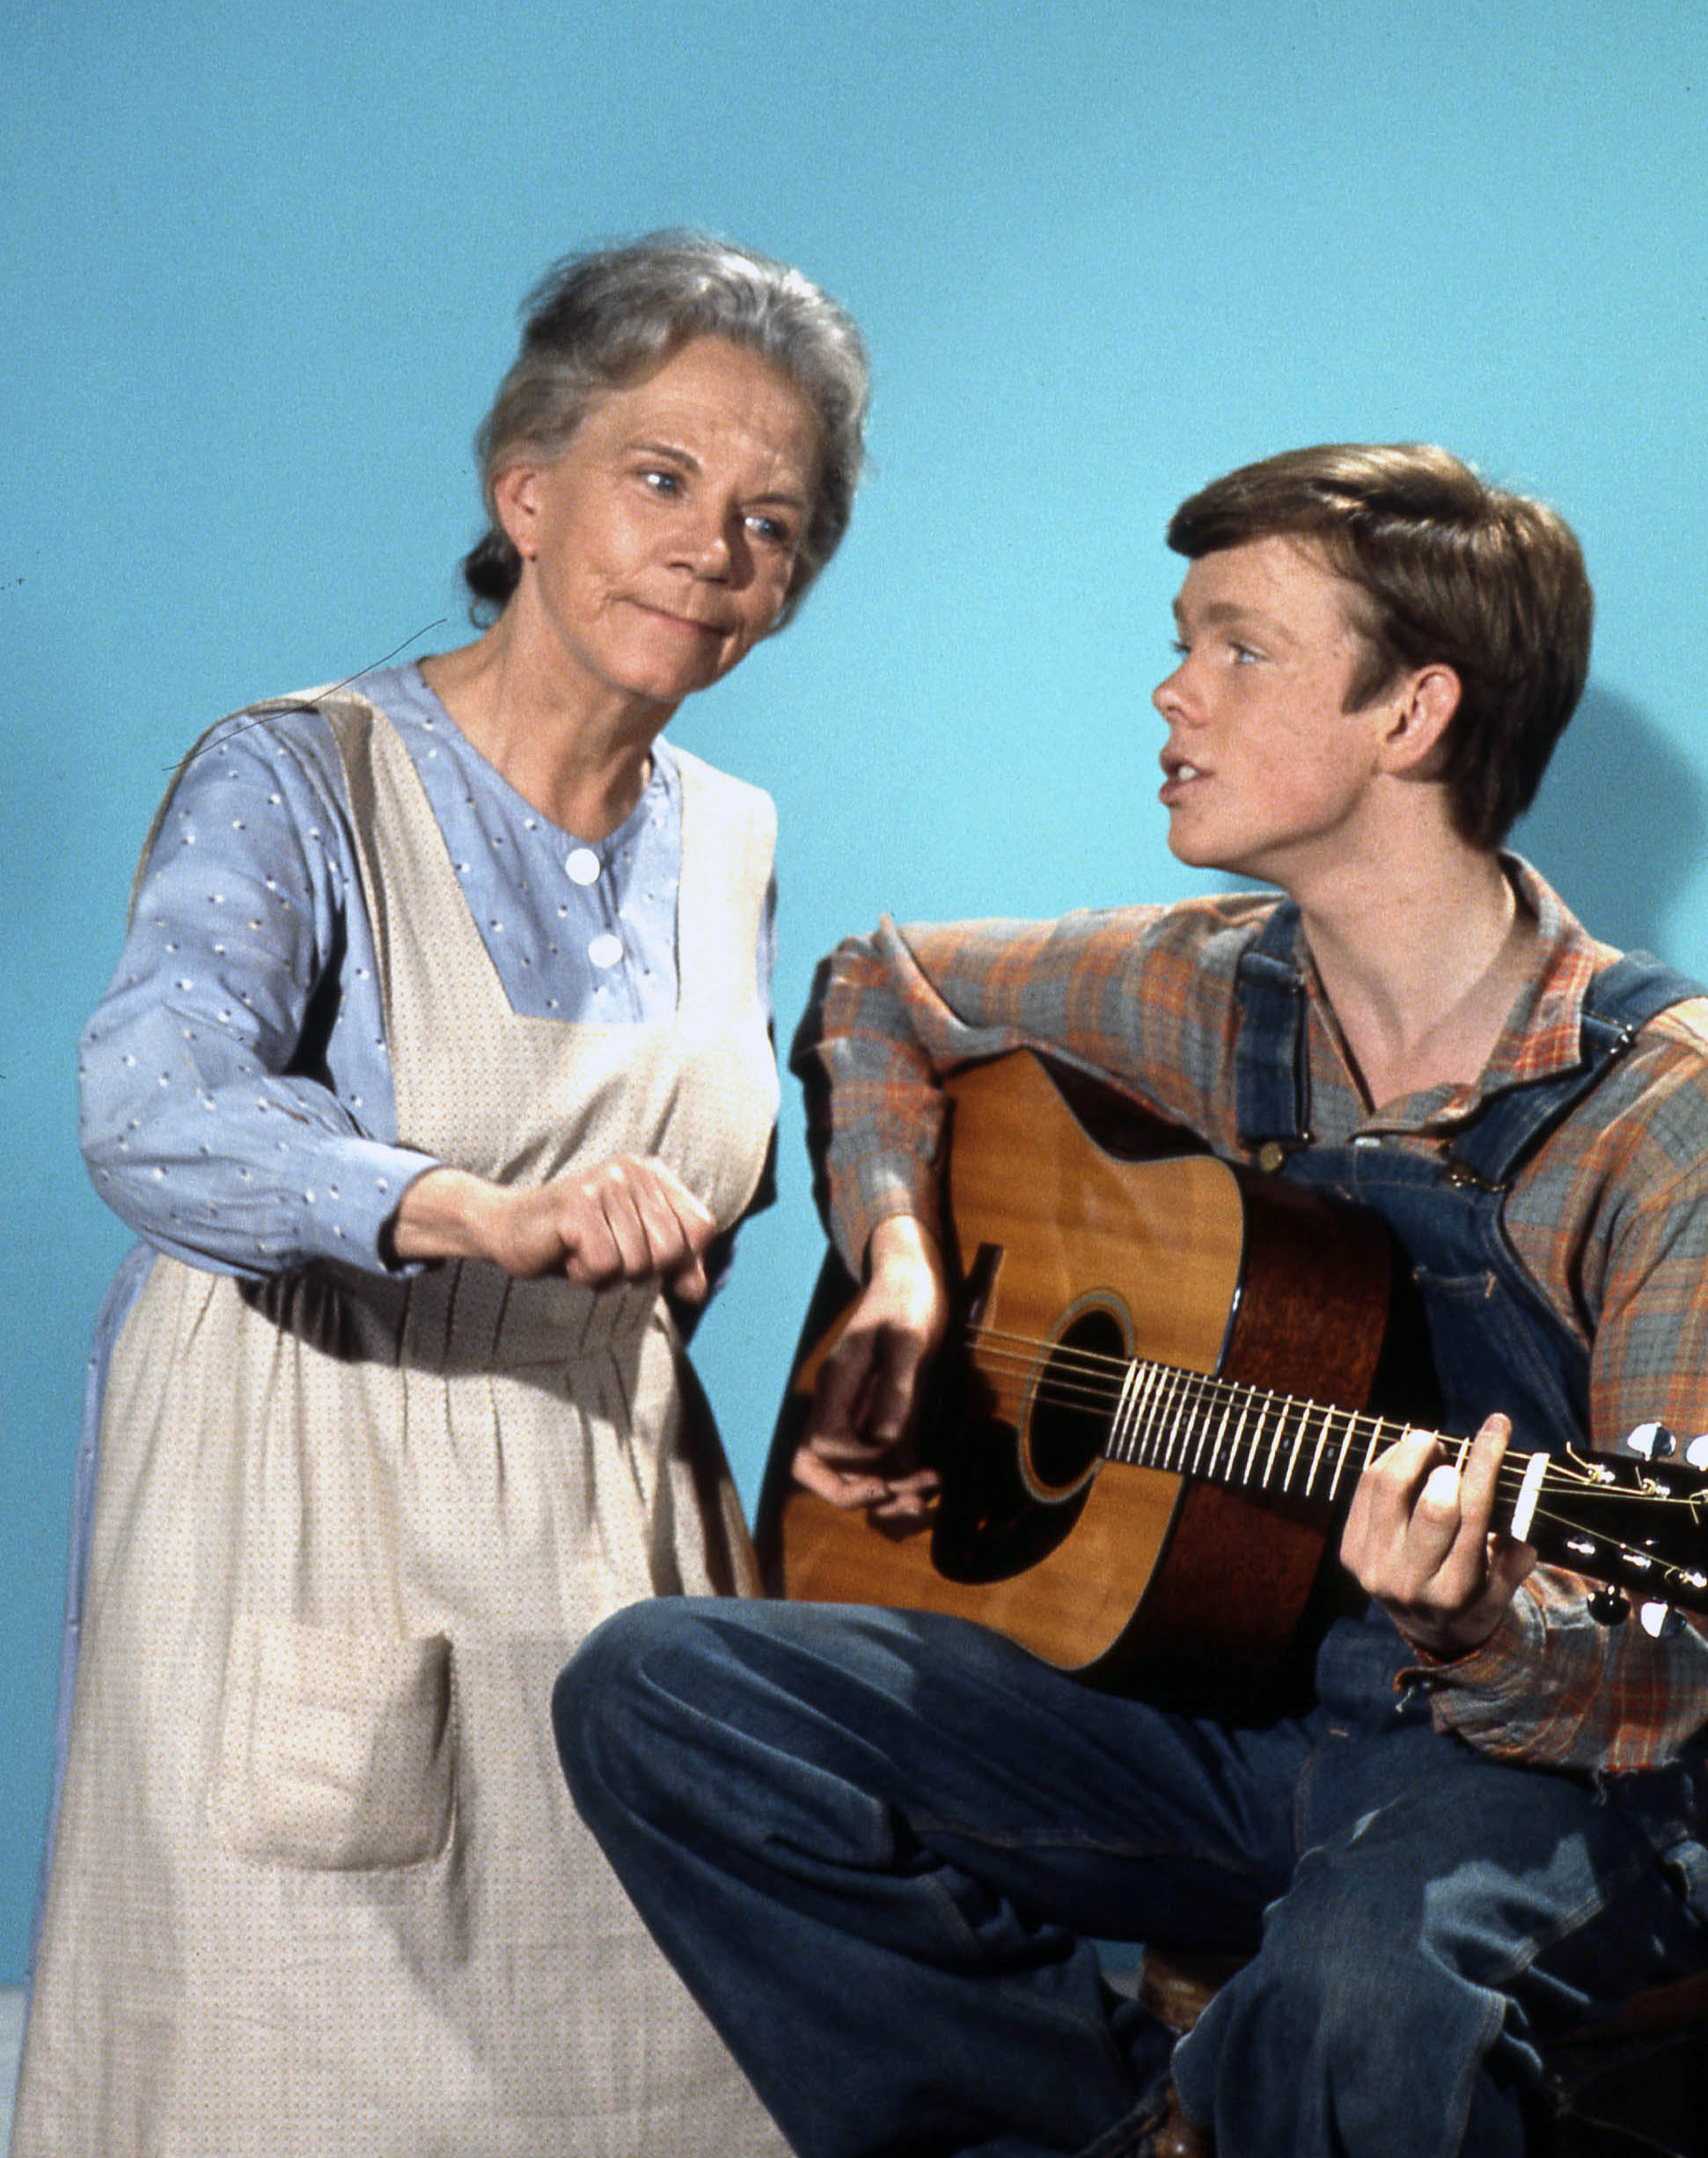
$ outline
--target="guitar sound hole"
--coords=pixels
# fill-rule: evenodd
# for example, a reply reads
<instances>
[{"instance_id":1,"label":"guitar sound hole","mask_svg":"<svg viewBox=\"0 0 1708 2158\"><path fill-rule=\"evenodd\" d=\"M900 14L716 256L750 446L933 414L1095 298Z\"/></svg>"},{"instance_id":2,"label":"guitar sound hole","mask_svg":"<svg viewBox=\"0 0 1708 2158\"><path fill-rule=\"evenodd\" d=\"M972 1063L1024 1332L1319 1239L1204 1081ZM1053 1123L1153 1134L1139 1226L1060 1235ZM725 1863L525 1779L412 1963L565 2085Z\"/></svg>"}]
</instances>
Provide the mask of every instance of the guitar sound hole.
<instances>
[{"instance_id":1,"label":"guitar sound hole","mask_svg":"<svg viewBox=\"0 0 1708 2158\"><path fill-rule=\"evenodd\" d=\"M1101 1459L1120 1379L1130 1354L1125 1329L1116 1313L1106 1306L1092 1305L1065 1327L1040 1371L1030 1400L1025 1453L1025 1479L1037 1498L1054 1501L1066 1497L1087 1483Z\"/></svg>"}]
</instances>

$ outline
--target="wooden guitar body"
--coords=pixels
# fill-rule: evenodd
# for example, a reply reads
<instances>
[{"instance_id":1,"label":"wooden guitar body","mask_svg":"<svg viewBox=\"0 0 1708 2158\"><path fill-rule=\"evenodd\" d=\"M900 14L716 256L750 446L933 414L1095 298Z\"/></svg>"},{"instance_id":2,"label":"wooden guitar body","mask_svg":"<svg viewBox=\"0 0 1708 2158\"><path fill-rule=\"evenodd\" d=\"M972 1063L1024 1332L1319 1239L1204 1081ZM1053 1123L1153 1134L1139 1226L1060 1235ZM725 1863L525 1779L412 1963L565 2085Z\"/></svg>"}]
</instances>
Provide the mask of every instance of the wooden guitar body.
<instances>
[{"instance_id":1,"label":"wooden guitar body","mask_svg":"<svg viewBox=\"0 0 1708 2158\"><path fill-rule=\"evenodd\" d=\"M929 1531L898 1538L791 1485L788 1467L803 1428L831 1308L854 1293L840 1268L820 1286L773 1445L758 1528L761 1558L773 1592L810 1601L871 1603L954 1613L994 1626L1053 1663L1101 1684L1222 1707L1261 1697L1307 1621L1334 1520L1323 1502L1249 1499L1238 1490L1103 1457L1097 1414L1076 1413L1076 1372L1135 1357L1359 1410L1368 1405L1382 1354L1392 1274L1389 1235L1375 1217L1330 1205L1299 1187L1231 1169L1208 1154L1153 1154L1182 1136L1134 1120L1123 1131L1101 1099L1078 1114L1048 1068L1024 1053L968 1069L949 1083L951 1120L944 1224L964 1338L949 1341L920 1431L921 1457L941 1471L944 1487Z\"/></svg>"}]
</instances>

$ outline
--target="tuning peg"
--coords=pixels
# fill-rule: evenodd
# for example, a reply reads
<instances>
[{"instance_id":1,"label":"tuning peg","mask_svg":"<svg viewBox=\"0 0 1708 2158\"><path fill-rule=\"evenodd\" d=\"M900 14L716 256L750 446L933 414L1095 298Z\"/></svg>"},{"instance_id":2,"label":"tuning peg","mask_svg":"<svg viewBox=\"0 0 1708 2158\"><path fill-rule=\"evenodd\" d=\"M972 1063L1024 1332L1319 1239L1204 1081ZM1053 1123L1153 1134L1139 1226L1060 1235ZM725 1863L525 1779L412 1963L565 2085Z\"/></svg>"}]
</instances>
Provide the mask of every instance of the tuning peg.
<instances>
[{"instance_id":1,"label":"tuning peg","mask_svg":"<svg viewBox=\"0 0 1708 2158\"><path fill-rule=\"evenodd\" d=\"M1649 1422L1637 1426L1629 1435L1624 1443L1626 1450L1651 1461L1669 1459L1678 1449L1675 1434L1660 1423Z\"/></svg>"},{"instance_id":2,"label":"tuning peg","mask_svg":"<svg viewBox=\"0 0 1708 2158\"><path fill-rule=\"evenodd\" d=\"M1684 1449L1684 1459L1691 1467L1700 1470L1708 1470L1708 1433L1691 1439Z\"/></svg>"},{"instance_id":3,"label":"tuning peg","mask_svg":"<svg viewBox=\"0 0 1708 2158\"><path fill-rule=\"evenodd\" d=\"M1593 1591L1588 1599L1588 1608L1593 1617L1601 1624L1607 1626L1616 1626L1624 1623L1630 1614L1630 1602L1617 1588L1604 1584Z\"/></svg>"}]
</instances>

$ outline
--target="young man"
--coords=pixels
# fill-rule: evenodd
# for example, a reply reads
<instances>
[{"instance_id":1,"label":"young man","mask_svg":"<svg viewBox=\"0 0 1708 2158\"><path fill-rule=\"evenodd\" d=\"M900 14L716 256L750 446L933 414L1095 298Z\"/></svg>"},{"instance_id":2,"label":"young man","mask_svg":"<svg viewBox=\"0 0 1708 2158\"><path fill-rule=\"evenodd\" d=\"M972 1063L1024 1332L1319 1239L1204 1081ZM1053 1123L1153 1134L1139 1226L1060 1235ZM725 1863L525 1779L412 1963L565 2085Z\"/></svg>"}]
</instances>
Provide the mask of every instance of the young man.
<instances>
[{"instance_id":1,"label":"young man","mask_svg":"<svg viewBox=\"0 0 1708 2158\"><path fill-rule=\"evenodd\" d=\"M1708 1007L1684 982L1597 945L1500 838L1530 797L1587 672L1592 599L1575 540L1558 518L1433 449L1334 447L1296 452L1229 474L1182 506L1168 538L1190 562L1177 603L1179 665L1157 691L1170 847L1184 862L1264 880L1281 892L1020 924L880 930L833 955L797 1042L836 1242L866 1288L822 1383L796 1475L824 1497L906 1523L929 1508L931 1482L905 1451L916 1382L946 1323L936 1193L944 1075L1023 1044L1097 1074L1229 1158L1360 1200L1385 1215L1415 1274L1454 1450L1409 1432L1358 1479L1339 1553L1367 1603L1328 1628L1303 1712L1230 1723L1093 1691L964 1620L801 1605L644 1605L609 1623L560 1683L558 1736L572 1787L642 1910L801 2154L1085 2154L1217 2149L1223 2158L1425 2158L1521 2152L1542 2039L1708 1955L1708 1641L1675 1615L1609 1626L1589 1608L1593 1586L1491 1529L1502 1450L1616 1446L1650 1419L1688 1436L1708 1423ZM1251 1952L1173 2057L1162 2029L1103 1986L1091 1935Z\"/></svg>"}]
</instances>

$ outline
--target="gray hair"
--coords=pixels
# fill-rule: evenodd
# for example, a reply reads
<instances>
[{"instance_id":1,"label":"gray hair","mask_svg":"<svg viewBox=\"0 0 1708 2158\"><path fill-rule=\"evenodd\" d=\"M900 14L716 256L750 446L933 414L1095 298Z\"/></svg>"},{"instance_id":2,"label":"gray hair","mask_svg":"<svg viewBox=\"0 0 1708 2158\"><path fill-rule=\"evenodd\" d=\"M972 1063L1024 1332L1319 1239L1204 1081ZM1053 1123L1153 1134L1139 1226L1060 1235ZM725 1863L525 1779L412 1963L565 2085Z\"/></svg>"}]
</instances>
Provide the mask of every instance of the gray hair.
<instances>
[{"instance_id":1,"label":"gray hair","mask_svg":"<svg viewBox=\"0 0 1708 2158\"><path fill-rule=\"evenodd\" d=\"M522 346L475 437L489 529L461 563L477 623L503 609L520 579L521 561L495 516L493 483L523 447L552 457L561 454L595 401L695 337L714 335L758 354L790 379L817 415L823 437L817 486L788 595L775 627L788 620L847 529L862 461L870 377L863 339L849 312L797 270L736 246L690 231L667 231L567 258L555 265L522 304Z\"/></svg>"}]
</instances>

